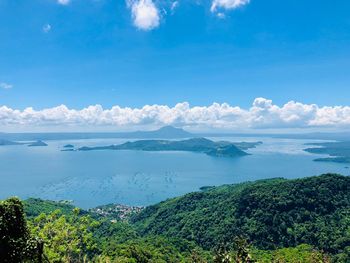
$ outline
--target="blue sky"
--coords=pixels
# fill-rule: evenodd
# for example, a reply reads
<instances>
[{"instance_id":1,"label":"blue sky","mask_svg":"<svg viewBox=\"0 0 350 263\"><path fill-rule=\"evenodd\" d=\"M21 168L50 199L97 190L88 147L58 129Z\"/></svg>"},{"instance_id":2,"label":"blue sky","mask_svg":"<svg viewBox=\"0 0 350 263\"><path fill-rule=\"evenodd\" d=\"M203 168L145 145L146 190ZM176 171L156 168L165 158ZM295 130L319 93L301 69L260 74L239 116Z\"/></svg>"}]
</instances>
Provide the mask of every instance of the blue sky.
<instances>
[{"instance_id":1,"label":"blue sky","mask_svg":"<svg viewBox=\"0 0 350 263\"><path fill-rule=\"evenodd\" d=\"M349 105L350 89L350 1L290 0L192 0L165 1L147 0L59 0L0 0L0 104L19 111L31 106L35 109L51 108L63 104L69 108L80 109L97 104L107 108L114 106L140 108L148 104L158 104L173 107L178 103L187 102L192 106L209 106L214 102L249 108L255 99L260 97L271 99L274 104L282 106L292 100L307 104L317 104L319 108L324 106Z\"/></svg>"}]
</instances>

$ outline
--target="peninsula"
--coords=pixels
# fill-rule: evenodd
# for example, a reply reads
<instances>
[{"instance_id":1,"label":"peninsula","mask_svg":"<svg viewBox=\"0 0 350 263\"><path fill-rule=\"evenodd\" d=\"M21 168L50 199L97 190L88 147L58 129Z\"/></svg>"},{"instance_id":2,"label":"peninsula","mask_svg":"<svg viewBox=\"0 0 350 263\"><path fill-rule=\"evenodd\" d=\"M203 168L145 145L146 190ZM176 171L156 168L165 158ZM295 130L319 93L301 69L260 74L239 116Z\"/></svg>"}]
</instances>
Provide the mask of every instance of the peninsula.
<instances>
[{"instance_id":1,"label":"peninsula","mask_svg":"<svg viewBox=\"0 0 350 263\"><path fill-rule=\"evenodd\" d=\"M304 151L311 153L318 154L326 154L330 156L328 157L315 159L314 161L321 162L327 162L346 163L350 163L350 142L342 141L344 142L335 142L315 143L306 144L308 145L318 146L317 147L304 149Z\"/></svg>"}]
</instances>

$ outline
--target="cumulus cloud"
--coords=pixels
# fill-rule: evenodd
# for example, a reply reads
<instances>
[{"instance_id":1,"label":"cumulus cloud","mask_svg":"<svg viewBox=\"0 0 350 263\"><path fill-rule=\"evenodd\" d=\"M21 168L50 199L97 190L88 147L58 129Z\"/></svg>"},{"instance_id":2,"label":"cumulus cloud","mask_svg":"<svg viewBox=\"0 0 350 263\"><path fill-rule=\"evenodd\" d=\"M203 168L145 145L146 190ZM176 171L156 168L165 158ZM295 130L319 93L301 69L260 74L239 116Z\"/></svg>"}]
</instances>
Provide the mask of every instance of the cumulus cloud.
<instances>
[{"instance_id":1,"label":"cumulus cloud","mask_svg":"<svg viewBox=\"0 0 350 263\"><path fill-rule=\"evenodd\" d=\"M270 100L263 98L256 98L250 108L246 109L236 106L232 106L226 103L214 103L208 106L197 106L191 107L188 102L179 103L172 107L165 105L146 105L141 108L134 108L115 106L109 109L105 109L100 105L94 105L78 110L74 109L70 109L64 105L52 108L37 110L30 107L23 110L19 110L4 106L0 107L0 127L4 128L8 126L41 127L76 127L80 128L87 127L111 127L129 129L137 126L152 127L159 127L165 125L174 125L180 127L190 127L197 128L233 130L271 128L275 129L288 128L307 128L314 127L337 128L350 128L350 106L319 107L315 104L307 104L291 101L281 106L276 105Z\"/></svg>"},{"instance_id":2,"label":"cumulus cloud","mask_svg":"<svg viewBox=\"0 0 350 263\"><path fill-rule=\"evenodd\" d=\"M9 89L13 88L13 85L12 84L8 84L8 83L3 82L1 83L0 84L0 88L3 89Z\"/></svg>"},{"instance_id":3,"label":"cumulus cloud","mask_svg":"<svg viewBox=\"0 0 350 263\"><path fill-rule=\"evenodd\" d=\"M131 9L132 17L134 25L138 28L142 30L150 30L155 28L159 26L160 22L160 17L158 8L156 6L152 0L136 0L132 1L129 1L128 4Z\"/></svg>"},{"instance_id":4,"label":"cumulus cloud","mask_svg":"<svg viewBox=\"0 0 350 263\"><path fill-rule=\"evenodd\" d=\"M249 0L213 0L212 3L211 7L211 11L214 12L219 8L226 9L235 9L244 5L248 4L251 1Z\"/></svg>"},{"instance_id":5,"label":"cumulus cloud","mask_svg":"<svg viewBox=\"0 0 350 263\"><path fill-rule=\"evenodd\" d=\"M57 0L57 3L63 5L68 5L69 4L71 0Z\"/></svg>"},{"instance_id":6,"label":"cumulus cloud","mask_svg":"<svg viewBox=\"0 0 350 263\"><path fill-rule=\"evenodd\" d=\"M171 15L174 13L175 9L177 9L179 5L179 1L175 0L167 7L162 9L155 4L154 0L126 0L127 5L131 10L131 14L134 25L139 29L148 31L157 28L160 24L161 17L160 10L164 11L164 16L168 13L166 9L169 9ZM223 11L228 10L235 9L250 3L250 0L211 0L211 6L210 8L211 12L216 13L218 17L222 19L226 17Z\"/></svg>"}]
</instances>

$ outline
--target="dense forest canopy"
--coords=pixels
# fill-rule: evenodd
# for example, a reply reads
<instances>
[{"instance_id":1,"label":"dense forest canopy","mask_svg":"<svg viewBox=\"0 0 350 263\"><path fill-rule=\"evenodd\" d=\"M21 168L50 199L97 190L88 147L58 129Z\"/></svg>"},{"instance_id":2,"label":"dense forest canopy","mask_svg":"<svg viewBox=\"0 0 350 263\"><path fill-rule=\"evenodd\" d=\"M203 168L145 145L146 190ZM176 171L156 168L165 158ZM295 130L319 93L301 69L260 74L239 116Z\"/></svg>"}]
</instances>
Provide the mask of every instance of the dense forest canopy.
<instances>
[{"instance_id":1,"label":"dense forest canopy","mask_svg":"<svg viewBox=\"0 0 350 263\"><path fill-rule=\"evenodd\" d=\"M195 242L202 247L209 249L218 244L229 243L235 236L243 236L256 247L262 249L275 249L285 247L291 247L306 243L333 254L342 253L350 249L350 178L332 174L328 174L320 176L294 180L274 179L212 188L207 191L191 193L181 197L168 200L147 208L132 220L143 234L160 234L184 238Z\"/></svg>"},{"instance_id":2,"label":"dense forest canopy","mask_svg":"<svg viewBox=\"0 0 350 263\"><path fill-rule=\"evenodd\" d=\"M0 202L0 248L1 262L167 262L328 262L349 262L350 256L350 178L333 174L294 180L275 179L206 188L202 191L171 199L149 207L125 221L111 219L89 211L84 211L69 204L37 199L29 199L22 202L16 197Z\"/></svg>"}]
</instances>

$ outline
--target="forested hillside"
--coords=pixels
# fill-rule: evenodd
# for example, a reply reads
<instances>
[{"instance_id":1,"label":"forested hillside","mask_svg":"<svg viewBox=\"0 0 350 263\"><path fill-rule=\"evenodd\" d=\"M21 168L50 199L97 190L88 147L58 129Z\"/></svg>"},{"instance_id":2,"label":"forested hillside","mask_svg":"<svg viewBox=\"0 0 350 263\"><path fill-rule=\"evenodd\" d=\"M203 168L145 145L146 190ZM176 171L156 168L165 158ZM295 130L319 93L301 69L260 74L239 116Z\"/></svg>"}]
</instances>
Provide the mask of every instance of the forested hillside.
<instances>
[{"instance_id":1,"label":"forested hillside","mask_svg":"<svg viewBox=\"0 0 350 263\"><path fill-rule=\"evenodd\" d=\"M69 204L33 199L22 202L16 198L0 201L0 262L161 262L167 263L190 262L216 262L350 262L350 177L331 174L321 176L295 180L275 179L209 188L203 191L168 200L147 208L127 221L118 221L76 208Z\"/></svg>"},{"instance_id":2,"label":"forested hillside","mask_svg":"<svg viewBox=\"0 0 350 263\"><path fill-rule=\"evenodd\" d=\"M195 242L202 247L209 249L219 244L230 244L235 237L239 236L245 238L256 247L260 249L273 249L296 246L305 243L332 254L350 253L350 177L331 174L315 177L293 180L276 179L212 188L206 191L193 193L181 197L168 200L147 208L132 220L143 234L162 234L168 236L184 238Z\"/></svg>"}]
</instances>

